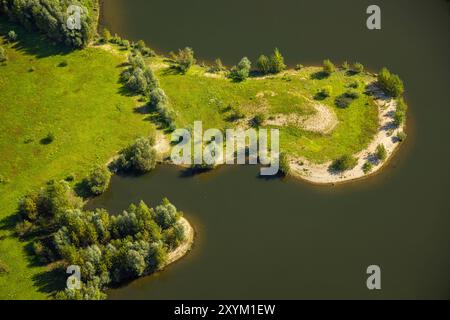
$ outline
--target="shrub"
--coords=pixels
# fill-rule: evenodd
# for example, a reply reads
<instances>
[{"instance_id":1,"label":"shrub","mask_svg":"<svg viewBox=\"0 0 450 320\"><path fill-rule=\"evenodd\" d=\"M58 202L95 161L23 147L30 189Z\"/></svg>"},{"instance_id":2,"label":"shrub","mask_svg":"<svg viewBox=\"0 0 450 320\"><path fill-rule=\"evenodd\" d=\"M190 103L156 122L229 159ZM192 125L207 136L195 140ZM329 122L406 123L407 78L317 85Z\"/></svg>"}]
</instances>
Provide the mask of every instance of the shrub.
<instances>
[{"instance_id":1,"label":"shrub","mask_svg":"<svg viewBox=\"0 0 450 320\"><path fill-rule=\"evenodd\" d=\"M139 173L143 173L148 172L154 169L156 165L156 152L152 146L151 141L147 138L138 138L134 144L128 147L121 151L119 157L115 163L118 170L127 172L132 171Z\"/></svg>"},{"instance_id":2,"label":"shrub","mask_svg":"<svg viewBox=\"0 0 450 320\"><path fill-rule=\"evenodd\" d=\"M15 231L18 237L23 238L29 236L33 230L33 224L29 221L25 220L20 222L16 225Z\"/></svg>"},{"instance_id":3,"label":"shrub","mask_svg":"<svg viewBox=\"0 0 450 320\"><path fill-rule=\"evenodd\" d=\"M335 71L335 67L333 63L329 60L327 59L323 61L323 72L329 75Z\"/></svg>"},{"instance_id":4,"label":"shrub","mask_svg":"<svg viewBox=\"0 0 450 320\"><path fill-rule=\"evenodd\" d=\"M387 68L382 68L377 77L379 86L385 93L394 97L398 97L402 95L404 91L404 86L402 81L399 77L398 75L392 74L391 73Z\"/></svg>"},{"instance_id":5,"label":"shrub","mask_svg":"<svg viewBox=\"0 0 450 320\"><path fill-rule=\"evenodd\" d=\"M112 37L110 31L106 28L104 28L102 32L102 38L103 42L110 42Z\"/></svg>"},{"instance_id":6,"label":"shrub","mask_svg":"<svg viewBox=\"0 0 450 320\"><path fill-rule=\"evenodd\" d=\"M286 69L286 66L284 62L284 57L283 57L278 49L279 48L275 48L273 55L270 58L270 72L275 74L280 72Z\"/></svg>"},{"instance_id":7,"label":"shrub","mask_svg":"<svg viewBox=\"0 0 450 320\"><path fill-rule=\"evenodd\" d=\"M271 70L271 63L270 59L266 56L264 55L260 55L256 62L257 68L262 74L268 74Z\"/></svg>"},{"instance_id":8,"label":"shrub","mask_svg":"<svg viewBox=\"0 0 450 320\"><path fill-rule=\"evenodd\" d=\"M397 105L396 110L394 116L394 124L398 127L403 124L406 120L407 108L407 106L403 98L398 98L397 101Z\"/></svg>"},{"instance_id":9,"label":"shrub","mask_svg":"<svg viewBox=\"0 0 450 320\"><path fill-rule=\"evenodd\" d=\"M376 153L377 158L381 161L385 161L387 157L387 152L384 145L382 144L381 144L377 146Z\"/></svg>"},{"instance_id":10,"label":"shrub","mask_svg":"<svg viewBox=\"0 0 450 320\"><path fill-rule=\"evenodd\" d=\"M298 71L304 68L305 67L301 64L297 64L295 67L295 70Z\"/></svg>"},{"instance_id":11,"label":"shrub","mask_svg":"<svg viewBox=\"0 0 450 320\"><path fill-rule=\"evenodd\" d=\"M397 139L401 142L403 142L405 139L406 141L407 135L406 133L402 131L403 132L398 132L397 137Z\"/></svg>"},{"instance_id":12,"label":"shrub","mask_svg":"<svg viewBox=\"0 0 450 320\"><path fill-rule=\"evenodd\" d=\"M195 63L194 52L191 47L187 47L179 50L178 53L173 55L173 67L177 69L178 71L182 73L186 73Z\"/></svg>"},{"instance_id":13,"label":"shrub","mask_svg":"<svg viewBox=\"0 0 450 320\"><path fill-rule=\"evenodd\" d=\"M8 41L11 42L15 42L18 38L18 37L17 33L13 30L12 30L8 32L7 37Z\"/></svg>"},{"instance_id":14,"label":"shrub","mask_svg":"<svg viewBox=\"0 0 450 320\"><path fill-rule=\"evenodd\" d=\"M251 67L251 63L250 61L247 57L243 57L245 58L242 58L238 65L233 67L230 72L229 77L235 81L239 82L247 79L249 75Z\"/></svg>"},{"instance_id":15,"label":"shrub","mask_svg":"<svg viewBox=\"0 0 450 320\"><path fill-rule=\"evenodd\" d=\"M354 157L350 155L345 155L338 159L337 159L332 163L331 168L334 170L342 172L345 171L353 169L357 164L358 160Z\"/></svg>"},{"instance_id":16,"label":"shrub","mask_svg":"<svg viewBox=\"0 0 450 320\"><path fill-rule=\"evenodd\" d=\"M355 63L354 63L352 67L352 71L356 73L360 73L364 72L364 67L361 63L357 62Z\"/></svg>"},{"instance_id":17,"label":"shrub","mask_svg":"<svg viewBox=\"0 0 450 320\"><path fill-rule=\"evenodd\" d=\"M102 166L96 166L90 173L87 179L86 178L86 183L88 187L90 192L95 195L99 195L106 191L110 182L111 174L111 173L106 167Z\"/></svg>"},{"instance_id":18,"label":"shrub","mask_svg":"<svg viewBox=\"0 0 450 320\"><path fill-rule=\"evenodd\" d=\"M6 51L1 45L0 47L0 63L6 62L8 59L8 55L7 57Z\"/></svg>"},{"instance_id":19,"label":"shrub","mask_svg":"<svg viewBox=\"0 0 450 320\"><path fill-rule=\"evenodd\" d=\"M373 164L369 161L368 161L363 165L363 169L362 167L364 173L366 174L370 173L373 169Z\"/></svg>"},{"instance_id":20,"label":"shrub","mask_svg":"<svg viewBox=\"0 0 450 320\"><path fill-rule=\"evenodd\" d=\"M288 155L286 153L282 152L279 157L280 165L280 172L285 176L289 176L291 172L291 168Z\"/></svg>"},{"instance_id":21,"label":"shrub","mask_svg":"<svg viewBox=\"0 0 450 320\"><path fill-rule=\"evenodd\" d=\"M350 66L348 62L346 61L344 61L342 65L342 69L347 70L351 67Z\"/></svg>"},{"instance_id":22,"label":"shrub","mask_svg":"<svg viewBox=\"0 0 450 320\"><path fill-rule=\"evenodd\" d=\"M218 58L214 61L214 65L210 68L210 72L216 73L221 72L226 70L226 68L223 64L220 58Z\"/></svg>"}]
</instances>

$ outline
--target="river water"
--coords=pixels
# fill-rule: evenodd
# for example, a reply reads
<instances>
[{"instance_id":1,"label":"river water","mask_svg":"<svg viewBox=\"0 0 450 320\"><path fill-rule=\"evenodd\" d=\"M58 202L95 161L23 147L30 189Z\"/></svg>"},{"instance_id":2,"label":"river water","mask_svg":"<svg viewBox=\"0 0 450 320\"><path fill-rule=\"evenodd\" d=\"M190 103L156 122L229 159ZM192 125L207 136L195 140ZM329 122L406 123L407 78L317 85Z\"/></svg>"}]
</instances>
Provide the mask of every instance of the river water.
<instances>
[{"instance_id":1,"label":"river water","mask_svg":"<svg viewBox=\"0 0 450 320\"><path fill-rule=\"evenodd\" d=\"M198 59L211 61L219 56L229 66L245 55L253 59L263 52L268 53L276 46L282 51L288 64L319 64L325 57L337 62L358 60L371 70L386 66L403 78L407 90L406 98L411 110L408 125L408 140L382 173L369 179L340 186L316 186L291 179L259 179L257 167L246 166L224 167L214 172L187 178L179 168L161 165L156 171L138 178L113 177L111 189L91 203L89 207L104 207L114 212L125 209L129 203L144 200L153 206L166 196L182 210L195 227L197 235L194 248L189 255L160 273L133 282L121 288L108 291L111 299L235 299L366 298L370 299L409 298L450 298L450 153L448 140L450 136L450 91L448 77L450 69L450 2L442 0L418 1L376 1L382 11L382 30L370 31L366 28L366 8L373 2L360 0L324 1L285 0L273 1L201 0L183 1L147 0L105 0L101 22L112 31L132 40L143 39L159 52L165 53L188 45L194 47ZM382 290L370 292L366 286L366 268L370 265L380 265Z\"/></svg>"}]
</instances>

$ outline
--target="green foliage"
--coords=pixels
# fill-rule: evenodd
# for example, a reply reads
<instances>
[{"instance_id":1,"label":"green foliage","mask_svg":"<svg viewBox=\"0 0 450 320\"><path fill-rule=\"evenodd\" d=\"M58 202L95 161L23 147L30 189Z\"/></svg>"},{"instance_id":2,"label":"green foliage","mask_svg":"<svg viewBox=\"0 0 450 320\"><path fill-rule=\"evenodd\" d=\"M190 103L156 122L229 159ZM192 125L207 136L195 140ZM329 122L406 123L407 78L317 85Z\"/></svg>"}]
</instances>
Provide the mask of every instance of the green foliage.
<instances>
[{"instance_id":1,"label":"green foliage","mask_svg":"<svg viewBox=\"0 0 450 320\"><path fill-rule=\"evenodd\" d=\"M373 169L373 165L372 162L368 161L364 163L363 168L362 168L364 173L366 174L370 173Z\"/></svg>"},{"instance_id":2,"label":"green foliage","mask_svg":"<svg viewBox=\"0 0 450 320\"><path fill-rule=\"evenodd\" d=\"M7 40L10 42L15 42L18 38L18 37L17 33L13 30L12 30L8 32L7 36Z\"/></svg>"},{"instance_id":3,"label":"green foliage","mask_svg":"<svg viewBox=\"0 0 450 320\"><path fill-rule=\"evenodd\" d=\"M267 56L263 55L260 55L258 58L256 63L258 71L262 73L263 74L268 74L271 70L271 64L270 60Z\"/></svg>"},{"instance_id":4,"label":"green foliage","mask_svg":"<svg viewBox=\"0 0 450 320\"><path fill-rule=\"evenodd\" d=\"M402 81L398 75L394 74L393 74L386 68L382 68L378 75L378 83L380 87L385 93L394 97L398 97L402 95L404 91L404 85Z\"/></svg>"},{"instance_id":5,"label":"green foliage","mask_svg":"<svg viewBox=\"0 0 450 320\"><path fill-rule=\"evenodd\" d=\"M151 48L147 47L147 46L143 40L139 40L136 44L135 47L142 55L143 56L148 57L152 57L156 55L156 54Z\"/></svg>"},{"instance_id":6,"label":"green foliage","mask_svg":"<svg viewBox=\"0 0 450 320\"><path fill-rule=\"evenodd\" d=\"M286 66L284 62L284 57L283 57L278 49L279 48L275 48L273 55L270 58L270 72L275 74L280 72L286 69Z\"/></svg>"},{"instance_id":7,"label":"green foliage","mask_svg":"<svg viewBox=\"0 0 450 320\"><path fill-rule=\"evenodd\" d=\"M364 67L361 63L357 62L355 63L354 63L352 67L352 71L355 73L360 73L364 72Z\"/></svg>"},{"instance_id":8,"label":"green foliage","mask_svg":"<svg viewBox=\"0 0 450 320\"><path fill-rule=\"evenodd\" d=\"M382 144L381 144L377 146L376 153L376 157L381 161L385 161L387 157L387 152L384 145Z\"/></svg>"},{"instance_id":9,"label":"green foliage","mask_svg":"<svg viewBox=\"0 0 450 320\"><path fill-rule=\"evenodd\" d=\"M210 69L209 71L213 73L218 73L224 71L226 71L226 67L223 64L220 58L217 58L214 62L214 64Z\"/></svg>"},{"instance_id":10,"label":"green foliage","mask_svg":"<svg viewBox=\"0 0 450 320\"><path fill-rule=\"evenodd\" d=\"M6 62L8 59L8 57L5 49L1 46L0 47L0 63Z\"/></svg>"},{"instance_id":11,"label":"green foliage","mask_svg":"<svg viewBox=\"0 0 450 320\"><path fill-rule=\"evenodd\" d=\"M279 162L280 160L280 169L281 173L285 176L289 176L291 172L291 168L289 158L287 154L283 152L280 154Z\"/></svg>"},{"instance_id":12,"label":"green foliage","mask_svg":"<svg viewBox=\"0 0 450 320\"><path fill-rule=\"evenodd\" d=\"M178 54L173 54L172 57L173 63L173 67L182 73L186 73L195 63L196 61L194 57L194 52L192 48L188 47L187 47L183 49L179 49Z\"/></svg>"},{"instance_id":13,"label":"green foliage","mask_svg":"<svg viewBox=\"0 0 450 320\"><path fill-rule=\"evenodd\" d=\"M328 59L327 59L323 61L323 72L329 75L335 71L335 65Z\"/></svg>"},{"instance_id":14,"label":"green foliage","mask_svg":"<svg viewBox=\"0 0 450 320\"><path fill-rule=\"evenodd\" d=\"M67 288L63 291L58 292L55 296L55 300L94 300L92 301L99 300L104 300L107 298L106 294L102 292L98 284L92 281L85 284L83 283L80 290L70 289Z\"/></svg>"},{"instance_id":15,"label":"green foliage","mask_svg":"<svg viewBox=\"0 0 450 320\"><path fill-rule=\"evenodd\" d=\"M270 74L268 73L276 74L286 69L286 66L284 62L284 58L281 54L279 50L276 48L270 58L264 55L260 55L256 63L257 69L263 74Z\"/></svg>"},{"instance_id":16,"label":"green foliage","mask_svg":"<svg viewBox=\"0 0 450 320\"><path fill-rule=\"evenodd\" d=\"M398 132L397 137L398 141L402 142L406 140L407 136L407 134L406 133L402 131L403 132Z\"/></svg>"},{"instance_id":17,"label":"green foliage","mask_svg":"<svg viewBox=\"0 0 450 320\"><path fill-rule=\"evenodd\" d=\"M157 88L151 91L149 98L150 98L150 105L155 108L155 109L161 117L161 121L171 130L175 130L175 114L173 110L169 106L168 99L164 91L160 88Z\"/></svg>"},{"instance_id":18,"label":"green foliage","mask_svg":"<svg viewBox=\"0 0 450 320\"><path fill-rule=\"evenodd\" d=\"M247 57L243 57L236 67L235 65L231 70L229 76L232 79L237 82L240 82L246 80L249 76L250 71L251 67L251 63L249 59Z\"/></svg>"},{"instance_id":19,"label":"green foliage","mask_svg":"<svg viewBox=\"0 0 450 320\"><path fill-rule=\"evenodd\" d=\"M337 159L332 163L331 168L336 171L342 172L350 170L354 168L357 164L358 160L354 157L350 155L345 155L338 159Z\"/></svg>"},{"instance_id":20,"label":"green foliage","mask_svg":"<svg viewBox=\"0 0 450 320\"><path fill-rule=\"evenodd\" d=\"M81 30L71 30L67 28L67 10L70 4L74 4L71 1L65 0L56 1L52 0L41 0L37 1L23 0L0 0L0 12L5 14L12 20L17 21L28 29L36 29L43 33L46 37L69 46L78 48L86 46L92 38L96 27L95 20L92 16L92 12L89 12L84 6L81 16Z\"/></svg>"},{"instance_id":21,"label":"green foliage","mask_svg":"<svg viewBox=\"0 0 450 320\"><path fill-rule=\"evenodd\" d=\"M102 38L103 42L107 42L106 43L111 41L112 36L110 32L107 28L103 28L102 33Z\"/></svg>"},{"instance_id":22,"label":"green foliage","mask_svg":"<svg viewBox=\"0 0 450 320\"><path fill-rule=\"evenodd\" d=\"M107 187L108 188L111 176L111 173L106 167L97 165L90 173L89 176L86 180L87 187L88 187L90 192L95 195L99 195L106 191Z\"/></svg>"},{"instance_id":23,"label":"green foliage","mask_svg":"<svg viewBox=\"0 0 450 320\"><path fill-rule=\"evenodd\" d=\"M305 67L301 64L296 64L295 66L295 70L298 71L304 68Z\"/></svg>"},{"instance_id":24,"label":"green foliage","mask_svg":"<svg viewBox=\"0 0 450 320\"><path fill-rule=\"evenodd\" d=\"M344 61L342 65L342 69L347 70L351 67L350 66L348 62L346 61Z\"/></svg>"},{"instance_id":25,"label":"green foliage","mask_svg":"<svg viewBox=\"0 0 450 320\"><path fill-rule=\"evenodd\" d=\"M145 173L150 171L154 169L156 165L156 152L152 145L150 139L146 138L138 138L135 143L121 151L119 157L115 162L117 170L126 172L130 172Z\"/></svg>"},{"instance_id":26,"label":"green foliage","mask_svg":"<svg viewBox=\"0 0 450 320\"><path fill-rule=\"evenodd\" d=\"M140 52L136 53L138 54L133 55L129 55L128 60L129 67L122 73L121 78L122 82L128 90L136 94L149 94L153 90L159 86L158 81L153 72L149 67L145 65L145 62Z\"/></svg>"},{"instance_id":27,"label":"green foliage","mask_svg":"<svg viewBox=\"0 0 450 320\"><path fill-rule=\"evenodd\" d=\"M402 97L401 97L396 100L397 105L396 110L394 116L394 123L397 127L400 126L406 121L407 111L408 108L406 103Z\"/></svg>"}]
</instances>

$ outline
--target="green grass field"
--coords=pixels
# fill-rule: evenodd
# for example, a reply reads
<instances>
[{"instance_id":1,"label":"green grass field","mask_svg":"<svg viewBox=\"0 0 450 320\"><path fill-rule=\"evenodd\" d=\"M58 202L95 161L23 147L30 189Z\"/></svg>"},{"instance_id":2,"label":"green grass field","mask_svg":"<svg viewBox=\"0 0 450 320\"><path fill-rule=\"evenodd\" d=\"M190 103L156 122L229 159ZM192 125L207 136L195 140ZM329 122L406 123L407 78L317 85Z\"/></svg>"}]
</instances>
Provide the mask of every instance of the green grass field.
<instances>
[{"instance_id":1,"label":"green grass field","mask_svg":"<svg viewBox=\"0 0 450 320\"><path fill-rule=\"evenodd\" d=\"M37 188L50 179L63 179L70 175L74 175L76 180L80 180L95 163L103 164L120 149L140 136L147 135L155 128L150 122L144 120L145 116L135 112L136 99L123 96L120 92L121 86L118 82L123 57L117 56L100 49L90 48L81 51L67 52L57 47L49 47L45 41L28 35L21 29L15 26L20 38L18 43L5 45L9 59L8 63L0 67L0 175L9 181L0 185L0 264L9 272L0 274L0 299L45 299L51 289L46 279L49 275L45 267L35 266L25 252L26 243L21 242L12 235L10 218L15 212L19 198L32 189ZM45 144L41 141L51 132L55 137L54 143ZM13 27L2 21L0 25L0 34ZM60 62L67 62L67 66L63 67Z\"/></svg>"},{"instance_id":2,"label":"green grass field","mask_svg":"<svg viewBox=\"0 0 450 320\"><path fill-rule=\"evenodd\" d=\"M45 299L53 289L51 280L54 276L48 267L38 266L26 252L29 243L19 241L13 234L14 217L18 201L24 194L40 186L50 179L64 179L71 175L79 182L96 163L104 164L120 149L138 137L150 134L155 128L148 115L140 113L137 98L126 96L118 79L127 53L119 50L111 52L92 47L77 51L70 51L49 45L46 41L0 19L0 35L13 28L19 33L19 43L7 44L0 38L10 60L0 67L0 176L8 182L0 184L0 299ZM371 98L363 94L365 82L373 80L368 74L349 76L339 71L324 79L311 79L320 68L311 67L263 79L250 79L242 83L234 83L223 77L215 78L205 76L205 69L197 65L184 75L175 74L158 67L157 75L176 113L177 127L191 127L194 121L202 120L205 128L231 128L236 124L230 120L229 105L248 117L260 113L270 117L277 114L306 116L313 113L312 100L316 92L326 86L332 86L333 96L318 102L332 108L340 122L331 134L312 133L293 126L281 127L281 150L293 155L305 157L316 162L324 162L348 153L355 153L367 146L377 129L377 110ZM358 81L360 97L348 109L340 109L333 105L335 97L348 90L349 83ZM147 61L154 67L162 64L163 58L152 58ZM47 145L45 139L51 133L55 140Z\"/></svg>"},{"instance_id":3,"label":"green grass field","mask_svg":"<svg viewBox=\"0 0 450 320\"><path fill-rule=\"evenodd\" d=\"M225 110L229 106L238 110L248 118L260 113L269 118L278 114L295 115L307 115L313 113L312 105L318 103L328 106L336 113L339 123L333 132L329 134L314 133L292 125L280 127L280 149L293 156L304 157L315 162L323 162L335 159L345 154L353 154L365 148L369 143L378 129L378 110L371 97L364 94L365 83L375 80L372 76L361 74L350 76L343 71L339 71L324 79L312 79L314 74L320 72L321 68L310 67L297 71L290 70L285 73L261 79L252 78L240 83L235 83L223 77L218 78L205 76L206 69L196 65L185 75L175 74L166 68L161 68L162 63L161 58L151 58L150 65L158 66L157 75L176 113L177 127L192 127L194 121L203 120L204 129L211 128L223 129L232 127L236 124L229 120L230 112ZM361 96L347 108L342 109L335 106L334 101L336 97L349 90L349 85L358 81L359 87L355 89ZM324 100L313 101L316 92L326 86L332 87L332 95Z\"/></svg>"}]
</instances>

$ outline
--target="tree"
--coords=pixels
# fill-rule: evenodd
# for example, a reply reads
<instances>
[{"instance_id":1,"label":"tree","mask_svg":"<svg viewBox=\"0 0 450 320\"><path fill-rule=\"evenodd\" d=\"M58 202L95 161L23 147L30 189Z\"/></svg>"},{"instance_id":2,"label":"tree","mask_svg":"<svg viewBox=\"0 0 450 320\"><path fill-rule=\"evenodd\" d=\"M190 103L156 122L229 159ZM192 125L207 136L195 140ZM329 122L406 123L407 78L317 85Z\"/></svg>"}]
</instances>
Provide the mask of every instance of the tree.
<instances>
[{"instance_id":1,"label":"tree","mask_svg":"<svg viewBox=\"0 0 450 320\"><path fill-rule=\"evenodd\" d=\"M337 159L332 163L331 167L333 170L341 172L353 169L357 164L358 160L354 157L350 155L345 155Z\"/></svg>"},{"instance_id":2,"label":"tree","mask_svg":"<svg viewBox=\"0 0 450 320\"><path fill-rule=\"evenodd\" d=\"M345 60L342 64L342 69L347 70L351 67L350 66L348 62L346 61Z\"/></svg>"},{"instance_id":3,"label":"tree","mask_svg":"<svg viewBox=\"0 0 450 320\"><path fill-rule=\"evenodd\" d=\"M379 73L378 76L378 83L380 87L385 93L394 97L398 97L402 95L404 91L404 85L402 81L398 75L393 74L386 68L382 68Z\"/></svg>"},{"instance_id":4,"label":"tree","mask_svg":"<svg viewBox=\"0 0 450 320\"><path fill-rule=\"evenodd\" d=\"M283 57L278 49L279 48L275 48L274 52L270 59L270 69L272 73L278 73L286 69L286 65L284 63L284 57Z\"/></svg>"},{"instance_id":5,"label":"tree","mask_svg":"<svg viewBox=\"0 0 450 320\"><path fill-rule=\"evenodd\" d=\"M181 215L173 204L171 204L167 198L165 198L160 205L155 208L155 220L162 229L164 230L174 226L175 224L179 219Z\"/></svg>"},{"instance_id":6,"label":"tree","mask_svg":"<svg viewBox=\"0 0 450 320\"><path fill-rule=\"evenodd\" d=\"M268 74L271 70L271 63L270 59L266 56L264 55L260 55L256 62L258 70L263 74Z\"/></svg>"},{"instance_id":7,"label":"tree","mask_svg":"<svg viewBox=\"0 0 450 320\"><path fill-rule=\"evenodd\" d=\"M111 173L106 167L102 166L96 166L91 172L86 180L87 185L91 193L95 195L99 195L106 191L108 187L110 181L111 175Z\"/></svg>"},{"instance_id":8,"label":"tree","mask_svg":"<svg viewBox=\"0 0 450 320\"><path fill-rule=\"evenodd\" d=\"M235 81L239 81L237 82L243 81L247 79L249 75L251 67L251 63L249 59L247 57L243 57L240 61L237 66L235 66L231 69L229 77Z\"/></svg>"},{"instance_id":9,"label":"tree","mask_svg":"<svg viewBox=\"0 0 450 320\"><path fill-rule=\"evenodd\" d=\"M134 144L122 150L119 157L116 161L116 165L119 170L124 171L134 171L139 173L143 173L148 172L154 169L156 165L156 150L152 147L150 139L144 138L138 138Z\"/></svg>"},{"instance_id":10,"label":"tree","mask_svg":"<svg viewBox=\"0 0 450 320\"><path fill-rule=\"evenodd\" d=\"M329 75L335 71L335 67L333 63L329 60L327 59L323 61L323 72Z\"/></svg>"},{"instance_id":11,"label":"tree","mask_svg":"<svg viewBox=\"0 0 450 320\"><path fill-rule=\"evenodd\" d=\"M179 49L178 54L173 55L174 67L180 72L184 74L185 73L194 65L196 61L194 57L194 52L192 48L188 47L187 47L183 49Z\"/></svg>"},{"instance_id":12,"label":"tree","mask_svg":"<svg viewBox=\"0 0 450 320\"><path fill-rule=\"evenodd\" d=\"M6 51L1 45L0 47L0 63L5 62L8 60L8 55L7 57Z\"/></svg>"}]
</instances>

